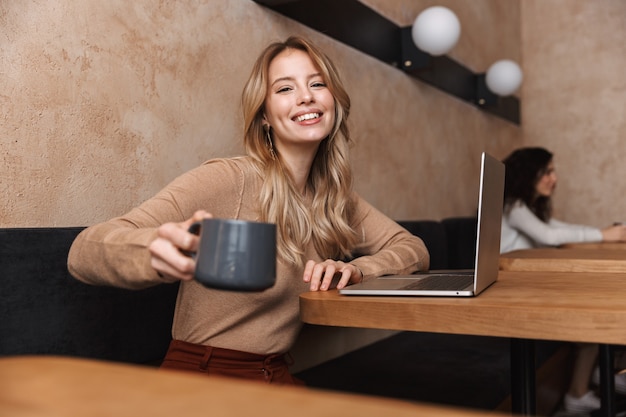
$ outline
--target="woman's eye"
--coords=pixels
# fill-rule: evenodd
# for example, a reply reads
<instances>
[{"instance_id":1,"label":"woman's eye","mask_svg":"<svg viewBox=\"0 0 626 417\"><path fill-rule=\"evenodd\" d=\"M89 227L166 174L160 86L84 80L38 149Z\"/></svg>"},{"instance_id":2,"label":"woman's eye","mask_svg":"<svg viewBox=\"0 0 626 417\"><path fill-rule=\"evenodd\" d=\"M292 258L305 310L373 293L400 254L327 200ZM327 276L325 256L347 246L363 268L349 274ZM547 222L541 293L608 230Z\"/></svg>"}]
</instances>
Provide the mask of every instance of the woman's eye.
<instances>
[{"instance_id":1,"label":"woman's eye","mask_svg":"<svg viewBox=\"0 0 626 417\"><path fill-rule=\"evenodd\" d=\"M291 88L286 86L284 87L282 87L277 90L277 93L281 93L291 91Z\"/></svg>"},{"instance_id":2,"label":"woman's eye","mask_svg":"<svg viewBox=\"0 0 626 417\"><path fill-rule=\"evenodd\" d=\"M318 82L314 82L312 85L312 87L326 87L326 84L320 81Z\"/></svg>"}]
</instances>

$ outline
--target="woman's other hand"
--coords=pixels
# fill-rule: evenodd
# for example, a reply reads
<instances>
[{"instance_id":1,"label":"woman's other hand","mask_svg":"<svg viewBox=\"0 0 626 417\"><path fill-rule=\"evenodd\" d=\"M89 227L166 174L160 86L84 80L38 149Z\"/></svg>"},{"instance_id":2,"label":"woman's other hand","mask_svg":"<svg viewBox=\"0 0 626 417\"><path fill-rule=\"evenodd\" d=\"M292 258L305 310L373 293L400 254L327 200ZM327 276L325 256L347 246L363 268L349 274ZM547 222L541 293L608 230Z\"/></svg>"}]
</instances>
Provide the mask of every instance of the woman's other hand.
<instances>
[{"instance_id":1,"label":"woman's other hand","mask_svg":"<svg viewBox=\"0 0 626 417\"><path fill-rule=\"evenodd\" d=\"M602 230L603 241L607 242L626 241L626 224L617 224L606 228Z\"/></svg>"},{"instance_id":2,"label":"woman's other hand","mask_svg":"<svg viewBox=\"0 0 626 417\"><path fill-rule=\"evenodd\" d=\"M198 247L199 240L198 236L189 232L189 229L193 223L213 216L209 213L201 210L194 213L192 217L184 222L176 223L166 223L160 226L157 230L157 237L149 246L149 251L151 255L151 265L157 272L157 273L168 281L173 282L177 280L183 280L188 281L193 279L195 268L195 260L189 256L185 255L184 252L196 252Z\"/></svg>"},{"instance_id":3,"label":"woman's other hand","mask_svg":"<svg viewBox=\"0 0 626 417\"><path fill-rule=\"evenodd\" d=\"M303 281L310 284L310 291L325 291L332 288L334 283L332 278L338 277L336 288L341 289L348 285L363 281L363 274L355 265L339 261L329 259L320 263L310 260L306 263L303 276Z\"/></svg>"}]
</instances>

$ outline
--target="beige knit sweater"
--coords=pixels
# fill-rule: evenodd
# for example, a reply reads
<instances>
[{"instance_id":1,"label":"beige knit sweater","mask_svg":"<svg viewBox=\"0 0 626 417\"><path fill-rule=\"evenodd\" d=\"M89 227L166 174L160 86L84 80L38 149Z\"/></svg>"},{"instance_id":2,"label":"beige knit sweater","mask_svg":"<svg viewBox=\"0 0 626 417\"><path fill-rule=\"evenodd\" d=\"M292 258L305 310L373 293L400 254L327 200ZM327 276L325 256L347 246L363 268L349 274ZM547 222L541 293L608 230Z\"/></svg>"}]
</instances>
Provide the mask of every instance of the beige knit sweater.
<instances>
[{"instance_id":1,"label":"beige knit sweater","mask_svg":"<svg viewBox=\"0 0 626 417\"><path fill-rule=\"evenodd\" d=\"M263 180L253 168L248 157L236 158L211 160L177 178L159 193L122 217L89 227L78 236L69 252L68 267L72 275L84 282L96 285L110 285L132 289L143 288L165 282L150 265L150 257L147 247L156 235L156 227L167 222L181 222L191 217L196 210L204 209L216 217L259 221L259 191ZM263 292L247 293L209 289L194 281L181 283L176 306L172 332L173 338L189 342L262 354L282 353L288 351L297 336L300 328L298 295L309 290L302 279L303 269L277 259L277 284ZM429 255L422 241L405 230L357 196L357 211L351 225L359 232L360 242L354 251L363 255L351 261L363 272L365 279L387 274L406 273L429 268ZM306 247L307 259L322 260L311 244Z\"/></svg>"}]
</instances>

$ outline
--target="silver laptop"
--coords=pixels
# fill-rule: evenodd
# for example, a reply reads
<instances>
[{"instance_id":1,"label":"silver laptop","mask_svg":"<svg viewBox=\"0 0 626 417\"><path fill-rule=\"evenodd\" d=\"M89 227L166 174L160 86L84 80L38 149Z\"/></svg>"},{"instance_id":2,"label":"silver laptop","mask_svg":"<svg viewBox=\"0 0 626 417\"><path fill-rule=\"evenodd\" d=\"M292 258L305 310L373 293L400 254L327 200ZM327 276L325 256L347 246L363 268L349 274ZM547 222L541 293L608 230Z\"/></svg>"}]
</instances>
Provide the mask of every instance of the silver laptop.
<instances>
[{"instance_id":1,"label":"silver laptop","mask_svg":"<svg viewBox=\"0 0 626 417\"><path fill-rule=\"evenodd\" d=\"M481 172L479 198L475 265L474 270L444 271L439 272L435 271L410 275L391 275L352 285L339 290L340 294L348 295L417 296L476 296L497 280L499 266L500 240L504 185L504 163L483 152L481 160Z\"/></svg>"}]
</instances>

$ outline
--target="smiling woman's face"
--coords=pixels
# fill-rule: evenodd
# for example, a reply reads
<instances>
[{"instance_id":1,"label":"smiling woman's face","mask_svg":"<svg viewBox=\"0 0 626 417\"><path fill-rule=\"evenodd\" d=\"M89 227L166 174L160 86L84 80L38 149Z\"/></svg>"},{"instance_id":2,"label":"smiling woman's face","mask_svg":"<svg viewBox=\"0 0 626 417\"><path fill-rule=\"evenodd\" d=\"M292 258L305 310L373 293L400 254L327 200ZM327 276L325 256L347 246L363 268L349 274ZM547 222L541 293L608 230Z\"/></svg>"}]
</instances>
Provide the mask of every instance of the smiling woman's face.
<instances>
[{"instance_id":1,"label":"smiling woman's face","mask_svg":"<svg viewBox=\"0 0 626 417\"><path fill-rule=\"evenodd\" d=\"M325 82L320 72L307 53L296 49L287 49L275 57L271 63L268 70L269 88L265 103L265 119L273 129L274 145L282 152L294 146L311 145L318 146L320 142L328 136L334 124L335 118L335 108L334 99Z\"/></svg>"},{"instance_id":2,"label":"smiling woman's face","mask_svg":"<svg viewBox=\"0 0 626 417\"><path fill-rule=\"evenodd\" d=\"M550 197L554 191L556 186L557 181L557 177L553 161L550 161L545 171L538 181L535 187L536 192L537 196Z\"/></svg>"}]
</instances>

